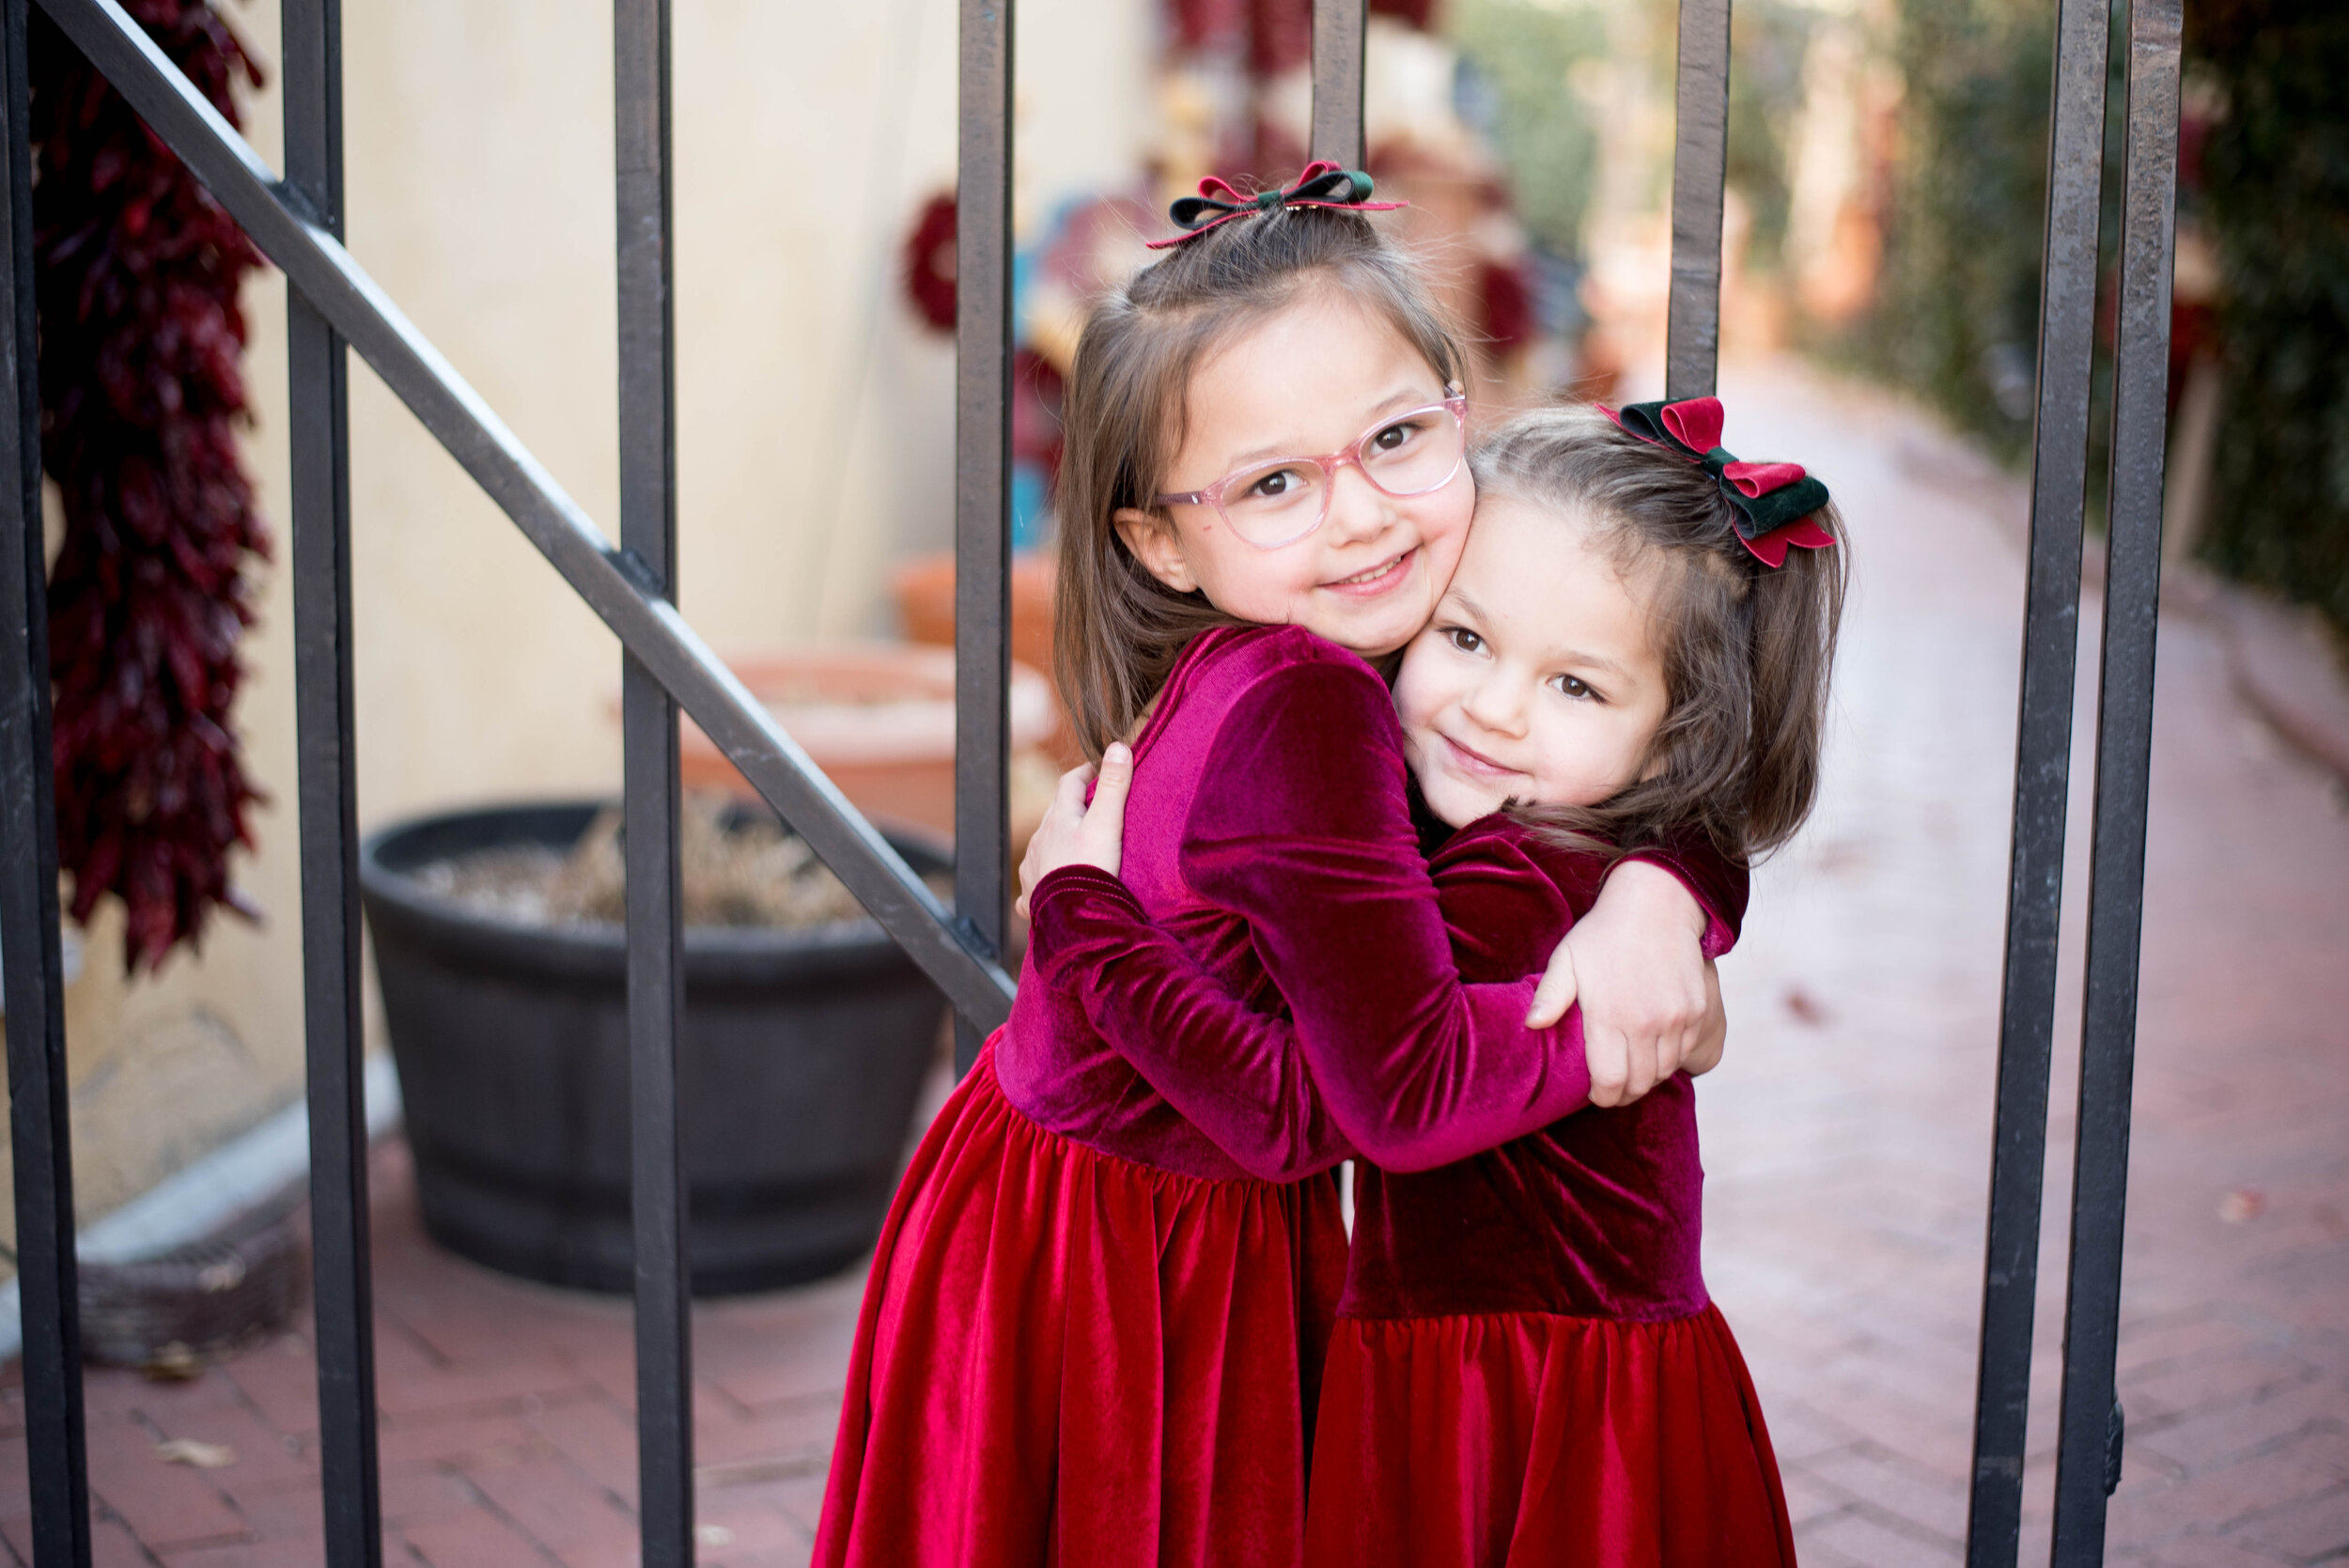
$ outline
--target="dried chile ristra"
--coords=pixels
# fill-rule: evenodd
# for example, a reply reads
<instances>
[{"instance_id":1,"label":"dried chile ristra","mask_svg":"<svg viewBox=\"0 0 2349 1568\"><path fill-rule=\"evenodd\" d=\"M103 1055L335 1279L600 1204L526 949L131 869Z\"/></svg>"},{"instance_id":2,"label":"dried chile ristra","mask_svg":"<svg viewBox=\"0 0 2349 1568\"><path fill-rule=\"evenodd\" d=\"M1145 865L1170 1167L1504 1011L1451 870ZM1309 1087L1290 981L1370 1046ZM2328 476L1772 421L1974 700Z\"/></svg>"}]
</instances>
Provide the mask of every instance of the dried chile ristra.
<instances>
[{"instance_id":1,"label":"dried chile ristra","mask_svg":"<svg viewBox=\"0 0 2349 1568\"><path fill-rule=\"evenodd\" d=\"M238 297L241 279L262 260L231 219L37 7L30 17L31 129L38 154L34 206L44 468L62 494L65 531L48 584L59 861L72 879L71 914L85 923L109 892L124 901L126 965L153 969L182 940L193 944L215 905L251 913L227 877L230 849L251 844L246 812L260 798L245 775L230 717L241 679L238 639L252 620L252 568L270 550L236 443L248 406L240 363L246 334ZM202 0L125 0L128 10L232 125L240 120L231 85L261 74L225 22Z\"/></svg>"}]
</instances>

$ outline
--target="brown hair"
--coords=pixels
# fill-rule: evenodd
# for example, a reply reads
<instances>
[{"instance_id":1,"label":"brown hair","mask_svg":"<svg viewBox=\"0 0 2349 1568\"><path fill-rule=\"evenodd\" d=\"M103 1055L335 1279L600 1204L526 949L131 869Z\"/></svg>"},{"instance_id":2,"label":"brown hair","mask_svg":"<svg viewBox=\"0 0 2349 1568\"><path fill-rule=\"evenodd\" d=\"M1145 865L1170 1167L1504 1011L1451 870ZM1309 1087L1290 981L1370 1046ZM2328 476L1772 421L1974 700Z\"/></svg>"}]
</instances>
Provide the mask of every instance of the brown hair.
<instances>
[{"instance_id":1,"label":"brown hair","mask_svg":"<svg viewBox=\"0 0 2349 1568\"><path fill-rule=\"evenodd\" d=\"M1334 285L1392 324L1445 383L1466 380L1466 355L1408 258L1357 212L1283 208L1221 225L1189 241L1105 299L1093 312L1079 343L1065 397L1066 441L1057 498L1059 561L1055 617L1055 668L1061 692L1086 756L1097 760L1109 742L1128 737L1193 635L1213 626L1240 624L1196 593L1180 594L1159 582L1128 552L1112 521L1121 507L1149 508L1185 436L1187 389L1197 366L1237 333L1284 308L1315 284Z\"/></svg>"},{"instance_id":2,"label":"brown hair","mask_svg":"<svg viewBox=\"0 0 2349 1568\"><path fill-rule=\"evenodd\" d=\"M1630 436L1594 407L1532 411L1501 425L1470 458L1481 498L1502 494L1566 516L1587 528L1622 569L1657 572L1656 627L1668 686L1667 706L1638 780L1596 807L1528 809L1518 814L1576 846L1626 850L1700 831L1726 856L1754 855L1784 844L1807 818L1816 798L1829 677L1847 577L1847 535L1831 503L1812 519L1835 538L1832 549L1791 548L1781 567L1765 568L1734 532L1736 514L1714 477L1679 453Z\"/></svg>"}]
</instances>

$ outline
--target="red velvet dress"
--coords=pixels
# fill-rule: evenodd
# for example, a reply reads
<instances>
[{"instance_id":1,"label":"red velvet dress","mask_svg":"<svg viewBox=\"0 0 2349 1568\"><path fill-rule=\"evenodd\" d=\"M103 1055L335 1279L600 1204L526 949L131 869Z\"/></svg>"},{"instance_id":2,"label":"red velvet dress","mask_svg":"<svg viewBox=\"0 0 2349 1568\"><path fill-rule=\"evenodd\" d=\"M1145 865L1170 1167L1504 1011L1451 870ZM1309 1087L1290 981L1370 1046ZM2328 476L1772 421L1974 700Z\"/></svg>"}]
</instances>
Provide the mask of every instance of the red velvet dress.
<instances>
[{"instance_id":1,"label":"red velvet dress","mask_svg":"<svg viewBox=\"0 0 2349 1568\"><path fill-rule=\"evenodd\" d=\"M1233 1087L1247 1106L1291 1099L1278 1180L1231 1157L1215 1111L1161 1095L1104 1041L1079 1001L1036 981L1032 956L1013 1011L925 1137L884 1224L866 1288L814 1559L820 1565L1291 1565L1302 1560L1311 1418L1346 1259L1331 1166L1358 1146L1393 1164L1439 1165L1544 1126L1588 1095L1579 1026L1526 1032L1532 981L1464 986L1409 816L1401 738L1383 683L1358 659L1295 629L1237 629L1203 634L1184 654L1138 742L1123 862L1132 904L1218 1000L1187 1028L1286 1006L1287 1079ZM1339 1092L1304 1095L1305 1061Z\"/></svg>"},{"instance_id":2,"label":"red velvet dress","mask_svg":"<svg viewBox=\"0 0 2349 1568\"><path fill-rule=\"evenodd\" d=\"M1348 1276L1323 1381L1313 1462L1307 1562L1326 1568L1775 1568L1794 1561L1791 1533L1770 1443L1741 1356L1703 1287L1699 1265L1701 1181L1691 1079L1680 1074L1628 1109L1583 1111L1477 1156L1416 1174L1361 1165ZM1097 871L1055 872L1034 892L1031 958L1044 981L1078 999L1143 1072L1178 1103L1223 1097L1215 1126L1236 1157L1266 1169L1297 1127L1316 1120L1310 1104L1259 1104L1250 1118L1231 1084L1279 1078L1266 1063L1310 1055L1279 1020L1245 1016L1144 921L1142 907ZM1523 974L1595 900L1605 861L1546 845L1502 815L1457 833L1432 867L1465 977ZM1744 891L1713 877L1711 951L1724 946ZM1171 1017L1189 1019L1184 1051L1161 1048Z\"/></svg>"}]
</instances>

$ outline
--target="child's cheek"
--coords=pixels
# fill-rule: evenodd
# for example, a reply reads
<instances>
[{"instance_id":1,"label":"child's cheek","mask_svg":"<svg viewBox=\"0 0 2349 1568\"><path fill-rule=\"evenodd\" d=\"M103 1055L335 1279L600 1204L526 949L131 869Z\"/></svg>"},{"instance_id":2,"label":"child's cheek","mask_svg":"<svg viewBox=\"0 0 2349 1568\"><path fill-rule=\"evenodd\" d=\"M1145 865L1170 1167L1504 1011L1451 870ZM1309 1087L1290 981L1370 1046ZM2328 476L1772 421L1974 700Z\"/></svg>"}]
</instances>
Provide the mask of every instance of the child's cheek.
<instances>
[{"instance_id":1,"label":"child's cheek","mask_svg":"<svg viewBox=\"0 0 2349 1568\"><path fill-rule=\"evenodd\" d=\"M1464 552L1473 512L1473 491L1463 485L1460 501L1430 520L1422 540L1433 587L1439 598L1448 585Z\"/></svg>"}]
</instances>

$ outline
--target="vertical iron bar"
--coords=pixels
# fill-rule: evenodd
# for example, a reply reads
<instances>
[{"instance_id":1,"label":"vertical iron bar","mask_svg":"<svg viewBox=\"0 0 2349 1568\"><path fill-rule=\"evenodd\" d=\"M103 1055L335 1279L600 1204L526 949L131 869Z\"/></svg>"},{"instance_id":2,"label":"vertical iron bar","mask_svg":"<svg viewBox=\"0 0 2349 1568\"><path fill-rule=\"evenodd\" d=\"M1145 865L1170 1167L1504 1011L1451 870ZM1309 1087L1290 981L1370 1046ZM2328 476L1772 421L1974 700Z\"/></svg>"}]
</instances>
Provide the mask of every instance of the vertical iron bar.
<instances>
[{"instance_id":1,"label":"vertical iron bar","mask_svg":"<svg viewBox=\"0 0 2349 1568\"><path fill-rule=\"evenodd\" d=\"M1011 345L1010 254L1014 0L960 0L957 275L957 281L956 902L964 934L992 957L1005 949L1008 899L1007 729ZM983 1040L974 1026L957 1020L957 1073L968 1071Z\"/></svg>"},{"instance_id":2,"label":"vertical iron bar","mask_svg":"<svg viewBox=\"0 0 2349 1568\"><path fill-rule=\"evenodd\" d=\"M7 299L0 303L0 344L9 373L0 378L0 471L8 474L8 500L0 509L0 966L4 970L28 1472L36 1568L88 1568L91 1559L62 982L48 660L34 263L26 0L6 0L0 33L7 119L5 158L0 158L0 206L8 225Z\"/></svg>"},{"instance_id":3,"label":"vertical iron bar","mask_svg":"<svg viewBox=\"0 0 2349 1568\"><path fill-rule=\"evenodd\" d=\"M2183 0L2131 0L2127 9L2127 99L2106 582L2083 1030L2052 1560L2061 1568L2103 1561L2107 1498L2118 1482L2119 1414L2114 1396L2140 947L2166 447Z\"/></svg>"},{"instance_id":4,"label":"vertical iron bar","mask_svg":"<svg viewBox=\"0 0 2349 1568\"><path fill-rule=\"evenodd\" d=\"M625 655L623 701L635 1313L642 1561L646 1568L689 1568L694 1560L691 1359L690 1197L681 1144L680 1040L684 1012L677 710L672 696L634 656ZM675 389L669 0L614 0L621 541L674 603L677 590Z\"/></svg>"},{"instance_id":5,"label":"vertical iron bar","mask_svg":"<svg viewBox=\"0 0 2349 1568\"><path fill-rule=\"evenodd\" d=\"M2029 1405L2077 660L2081 542L2089 427L2109 14L2106 0L2061 0L2056 44L2035 413L2030 548L2018 718L2018 748L1968 1547L1968 1568L2012 1568L2017 1560Z\"/></svg>"},{"instance_id":6,"label":"vertical iron bar","mask_svg":"<svg viewBox=\"0 0 2349 1568\"><path fill-rule=\"evenodd\" d=\"M1350 170L1365 167L1366 151L1363 114L1366 9L1365 0L1313 0L1313 85L1311 147L1313 159L1332 161Z\"/></svg>"},{"instance_id":7,"label":"vertical iron bar","mask_svg":"<svg viewBox=\"0 0 2349 1568\"><path fill-rule=\"evenodd\" d=\"M304 1003L322 1491L328 1563L334 1568L375 1568L381 1558L362 1009L361 925L358 898L349 487L348 357L343 340L301 293L288 289L289 434ZM339 0L288 0L281 14L288 183L337 238L343 223Z\"/></svg>"},{"instance_id":8,"label":"vertical iron bar","mask_svg":"<svg viewBox=\"0 0 2349 1568\"><path fill-rule=\"evenodd\" d=\"M1710 396L1715 390L1718 363L1729 91L1731 0L1680 0L1672 217L1672 225L1667 348L1666 396L1675 399Z\"/></svg>"}]
</instances>

